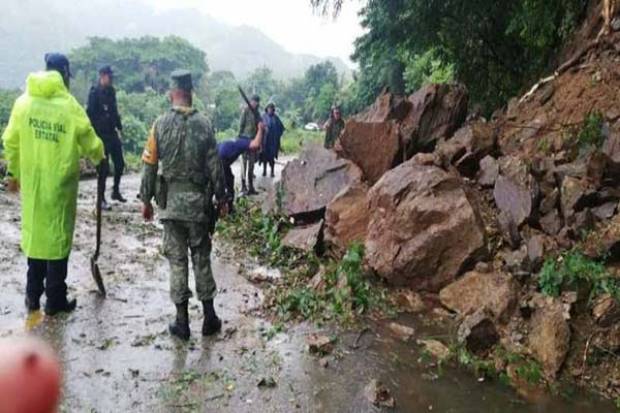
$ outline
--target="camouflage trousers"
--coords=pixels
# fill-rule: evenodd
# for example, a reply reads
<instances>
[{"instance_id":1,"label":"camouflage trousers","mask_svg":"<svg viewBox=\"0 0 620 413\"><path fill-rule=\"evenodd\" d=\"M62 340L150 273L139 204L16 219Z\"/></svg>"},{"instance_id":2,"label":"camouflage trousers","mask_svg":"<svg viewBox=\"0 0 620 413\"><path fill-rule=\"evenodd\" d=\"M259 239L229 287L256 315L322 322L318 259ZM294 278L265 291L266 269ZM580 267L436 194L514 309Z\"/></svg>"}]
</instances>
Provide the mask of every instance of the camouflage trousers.
<instances>
[{"instance_id":1,"label":"camouflage trousers","mask_svg":"<svg viewBox=\"0 0 620 413\"><path fill-rule=\"evenodd\" d=\"M163 245L164 255L168 260L170 265L170 295L173 302L177 305L189 300L192 295L189 286L188 250L190 252L195 280L197 297L201 302L215 297L217 290L216 284L212 273L210 256L211 252L211 239L207 223L170 220L163 221L164 231Z\"/></svg>"}]
</instances>

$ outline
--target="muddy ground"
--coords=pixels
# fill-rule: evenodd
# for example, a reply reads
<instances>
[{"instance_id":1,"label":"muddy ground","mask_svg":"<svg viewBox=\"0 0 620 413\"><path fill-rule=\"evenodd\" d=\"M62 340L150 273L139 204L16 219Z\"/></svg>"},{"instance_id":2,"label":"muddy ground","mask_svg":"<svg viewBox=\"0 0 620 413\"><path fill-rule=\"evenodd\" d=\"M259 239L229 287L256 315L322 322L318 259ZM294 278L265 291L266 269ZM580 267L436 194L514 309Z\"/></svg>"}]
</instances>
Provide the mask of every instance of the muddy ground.
<instances>
[{"instance_id":1,"label":"muddy ground","mask_svg":"<svg viewBox=\"0 0 620 413\"><path fill-rule=\"evenodd\" d=\"M124 205L115 204L113 211L105 214L102 255L99 261L110 296L104 300L97 295L90 275L89 258L94 249L94 215L95 181L81 182L75 244L70 261L69 278L70 294L78 298L78 311L68 316L48 318L39 313L27 315L23 303L26 262L19 249L19 202L16 197L0 191L0 338L32 333L51 343L60 355L64 369L64 395L61 412L367 412L380 411L365 398L364 389L371 379L383 381L397 401L394 411L479 412L615 412L613 404L578 393L538 396L534 399L524 399L506 385L478 378L470 372L452 367L437 368L423 356L414 343L404 343L390 336L382 322L369 322L369 329L344 332L304 324L275 329L261 310L262 290L241 276L238 267L254 265L247 257L234 255L223 241L216 239L213 257L213 268L219 288L217 307L226 324L218 337L203 339L199 334L202 315L197 301L191 302L192 338L189 344L179 342L168 334L167 325L175 310L168 297L167 265L160 253L161 225L142 222L136 197L140 177L133 175L124 179L125 193L132 200ZM305 342L307 334L321 331L337 338L337 347L327 358L327 367L321 365L317 357L308 353ZM400 321L415 327L417 338L425 338L438 333L428 329L420 319L405 317ZM259 179L259 186L265 188L272 181Z\"/></svg>"}]
</instances>

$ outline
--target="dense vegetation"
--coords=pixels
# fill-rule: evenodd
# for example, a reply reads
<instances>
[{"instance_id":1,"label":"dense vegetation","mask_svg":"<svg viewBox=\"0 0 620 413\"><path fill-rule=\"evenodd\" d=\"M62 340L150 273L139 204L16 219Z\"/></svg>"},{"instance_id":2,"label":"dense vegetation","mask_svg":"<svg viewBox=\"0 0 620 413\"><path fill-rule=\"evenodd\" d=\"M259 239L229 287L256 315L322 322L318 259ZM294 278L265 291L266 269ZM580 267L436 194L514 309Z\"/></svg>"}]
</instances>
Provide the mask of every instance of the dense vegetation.
<instances>
[{"instance_id":1,"label":"dense vegetation","mask_svg":"<svg viewBox=\"0 0 620 413\"><path fill-rule=\"evenodd\" d=\"M236 86L242 85L248 94L257 93L263 98L263 104L274 100L288 129L287 137L296 141L286 146L296 148L297 142L318 137L300 136L299 127L306 123L324 121L332 104L341 103L346 114L359 111L372 102L383 87L388 86L395 92L410 92L427 83L459 80L467 85L475 102L488 112L500 106L548 69L559 47L584 15L588 0L512 0L507 2L451 0L442 1L400 0L388 1L366 0L360 16L366 33L357 39L353 58L360 66L352 82L339 75L334 64L328 61L311 66L302 77L282 81L269 67L260 67L241 80L229 71L210 71L205 53L182 38L174 36L115 40L99 37L90 39L87 45L74 50L70 55L76 76L72 85L72 92L84 103L89 87L96 78L97 68L104 63L112 64L117 72L116 82L119 93L119 105L126 127L124 139L127 151L138 153L151 123L168 105L165 93L170 72L179 67L189 68L195 75L197 107L209 113L220 138L236 136L239 113L243 105ZM343 0L311 0L312 5L324 12L336 12L347 3ZM0 128L16 92L3 91L0 95Z\"/></svg>"},{"instance_id":2,"label":"dense vegetation","mask_svg":"<svg viewBox=\"0 0 620 413\"><path fill-rule=\"evenodd\" d=\"M367 0L361 13L362 23L367 32L356 41L356 48L353 59L361 66L352 89L350 106L358 109L370 103L383 86L388 85L395 92L411 91L430 81L443 81L455 78L468 86L474 100L488 112L500 106L548 68L554 55L578 22L584 17L588 0L512 0L508 1L476 0L455 0L435 1L413 0ZM343 0L311 0L312 5L325 12L336 12L347 3Z\"/></svg>"},{"instance_id":3,"label":"dense vegetation","mask_svg":"<svg viewBox=\"0 0 620 413\"><path fill-rule=\"evenodd\" d=\"M288 153L298 151L302 142L321 140L321 134L303 131L302 127L305 123L313 121L321 123L327 118L330 107L337 99L343 84L334 65L328 61L311 66L303 77L286 81L277 79L268 67L257 68L244 79L237 79L231 71L217 71L210 73L205 53L185 40L174 36L162 38L146 37L135 39L112 40L105 38L91 38L87 45L73 50L70 56L74 78L71 85L72 92L82 104L86 104L89 88L96 82L98 69L104 64L111 64L115 71L118 104L124 126L124 146L130 160L140 153L149 130L155 119L169 107L167 93L170 73L177 68L187 68L192 71L196 88L194 104L199 110L204 111L211 117L219 139L231 138L237 135L239 114L245 104L240 97L238 86L242 86L248 94L259 94L263 100L263 105L270 101L275 102L287 128L283 141L283 152ZM0 91L0 132L8 119L12 105L20 91Z\"/></svg>"}]
</instances>

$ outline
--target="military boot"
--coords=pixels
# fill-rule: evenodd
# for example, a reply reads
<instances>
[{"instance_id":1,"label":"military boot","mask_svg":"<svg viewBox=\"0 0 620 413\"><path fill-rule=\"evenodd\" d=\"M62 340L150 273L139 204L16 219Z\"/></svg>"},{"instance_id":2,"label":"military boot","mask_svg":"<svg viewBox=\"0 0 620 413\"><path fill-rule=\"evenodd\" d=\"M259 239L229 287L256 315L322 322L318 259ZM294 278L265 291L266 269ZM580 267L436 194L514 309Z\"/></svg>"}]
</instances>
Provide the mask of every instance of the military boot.
<instances>
[{"instance_id":1,"label":"military boot","mask_svg":"<svg viewBox=\"0 0 620 413\"><path fill-rule=\"evenodd\" d=\"M176 314L176 318L174 322L169 324L169 330L170 334L179 338L185 341L189 340L190 336L189 318L188 311L188 302L186 301L180 304L175 304L177 313Z\"/></svg>"},{"instance_id":2,"label":"military boot","mask_svg":"<svg viewBox=\"0 0 620 413\"><path fill-rule=\"evenodd\" d=\"M203 323L202 332L203 336L209 336L214 334L220 331L222 326L222 322L217 316L215 312L213 299L201 302L203 303L204 319Z\"/></svg>"}]
</instances>

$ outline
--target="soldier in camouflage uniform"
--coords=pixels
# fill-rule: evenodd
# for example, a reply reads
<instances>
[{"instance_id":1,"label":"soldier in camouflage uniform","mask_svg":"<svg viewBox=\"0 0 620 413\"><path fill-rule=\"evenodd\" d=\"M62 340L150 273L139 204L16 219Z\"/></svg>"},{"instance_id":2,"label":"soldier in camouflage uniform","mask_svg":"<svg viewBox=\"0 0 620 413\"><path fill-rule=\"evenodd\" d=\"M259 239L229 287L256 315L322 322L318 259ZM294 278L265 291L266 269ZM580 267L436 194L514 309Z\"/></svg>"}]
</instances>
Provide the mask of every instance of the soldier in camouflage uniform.
<instances>
[{"instance_id":1,"label":"soldier in camouflage uniform","mask_svg":"<svg viewBox=\"0 0 620 413\"><path fill-rule=\"evenodd\" d=\"M254 178L254 168L257 158L257 152L253 151L248 151L243 153L242 176L242 192L252 196L257 194L253 184ZM239 137L244 139L253 140L257 134L258 130L258 122L252 109L245 107L242 113L240 121L240 128ZM260 101L260 97L255 95L250 99L250 103L255 110L258 111ZM246 178L248 184L246 187Z\"/></svg>"},{"instance_id":2,"label":"soldier in camouflage uniform","mask_svg":"<svg viewBox=\"0 0 620 413\"><path fill-rule=\"evenodd\" d=\"M213 277L210 260L212 231L217 213L212 205L214 195L221 209L225 209L223 176L212 127L207 118L192 108L192 82L190 72L179 70L172 73L172 89L170 93L173 108L155 121L143 154L144 167L140 193L143 204L143 216L147 221L153 218L153 209L151 201L154 197L160 209L160 218L164 227L163 251L170 264L170 294L177 311L176 319L169 328L171 334L185 340L189 339L190 334L188 312L188 301L192 294L188 286L188 249L191 253L191 259L196 282L197 297L203 304L204 312L203 335L212 335L221 329L221 322L215 313L213 301L216 294L216 284Z\"/></svg>"},{"instance_id":3,"label":"soldier in camouflage uniform","mask_svg":"<svg viewBox=\"0 0 620 413\"><path fill-rule=\"evenodd\" d=\"M331 110L330 115L330 119L326 123L324 127L325 131L325 138L324 147L328 149L333 148L337 139L338 139L345 127L345 123L343 119L340 107L334 106Z\"/></svg>"}]
</instances>

